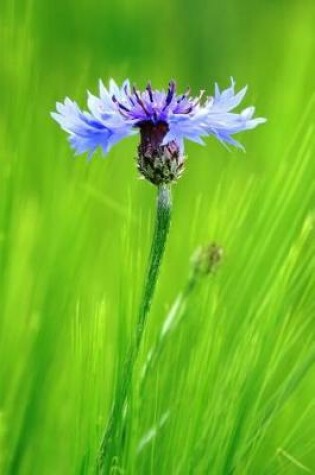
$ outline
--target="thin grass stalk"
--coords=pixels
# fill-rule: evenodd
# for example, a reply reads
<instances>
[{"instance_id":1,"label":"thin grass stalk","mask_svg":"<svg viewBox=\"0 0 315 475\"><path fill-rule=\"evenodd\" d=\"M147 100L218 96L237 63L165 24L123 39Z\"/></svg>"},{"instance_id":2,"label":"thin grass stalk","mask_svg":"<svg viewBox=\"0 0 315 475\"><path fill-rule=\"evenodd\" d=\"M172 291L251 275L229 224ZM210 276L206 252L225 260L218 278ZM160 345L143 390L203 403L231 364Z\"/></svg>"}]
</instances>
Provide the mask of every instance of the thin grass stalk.
<instances>
[{"instance_id":1,"label":"thin grass stalk","mask_svg":"<svg viewBox=\"0 0 315 475\"><path fill-rule=\"evenodd\" d=\"M169 339L178 326L181 324L184 319L187 303L194 290L195 290L198 279L195 273L192 273L187 281L183 290L177 297L170 309L163 323L162 327L154 344L149 351L142 369L140 378L141 390L144 388L148 375L160 357Z\"/></svg>"}]
</instances>

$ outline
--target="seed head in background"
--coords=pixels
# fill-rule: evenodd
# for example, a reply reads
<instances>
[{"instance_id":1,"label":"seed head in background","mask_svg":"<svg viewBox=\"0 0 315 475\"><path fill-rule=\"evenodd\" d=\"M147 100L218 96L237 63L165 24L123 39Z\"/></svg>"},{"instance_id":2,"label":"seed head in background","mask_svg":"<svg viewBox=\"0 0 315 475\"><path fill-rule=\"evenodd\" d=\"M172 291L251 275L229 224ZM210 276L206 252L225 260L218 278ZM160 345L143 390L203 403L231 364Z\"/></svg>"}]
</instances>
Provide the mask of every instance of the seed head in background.
<instances>
[{"instance_id":1,"label":"seed head in background","mask_svg":"<svg viewBox=\"0 0 315 475\"><path fill-rule=\"evenodd\" d=\"M131 86L128 79L119 87L112 79L107 89L100 80L99 98L88 92L88 111L82 111L75 102L68 98L62 103L57 103L56 108L57 112L52 112L52 116L69 135L70 144L78 155L87 152L91 157L99 146L105 154L118 142L128 136L140 133L137 162L139 172L148 180L155 185L167 184L176 181L182 173L184 165L184 138L204 145L203 137L212 135L221 142L243 148L233 137L236 133L254 128L266 120L262 118L253 118L255 107L249 107L238 113L232 112L242 101L246 93L246 86L235 94L235 84L232 78L231 86L221 92L216 83L214 96L203 99L203 90L197 98L191 97L189 88L184 94L177 94L175 81L170 81L167 91L153 90L150 82L142 92Z\"/></svg>"},{"instance_id":2,"label":"seed head in background","mask_svg":"<svg viewBox=\"0 0 315 475\"><path fill-rule=\"evenodd\" d=\"M192 262L194 277L199 276L204 276L215 273L222 262L224 256L224 252L223 248L215 243L210 244L202 246L198 248L192 258Z\"/></svg>"}]
</instances>

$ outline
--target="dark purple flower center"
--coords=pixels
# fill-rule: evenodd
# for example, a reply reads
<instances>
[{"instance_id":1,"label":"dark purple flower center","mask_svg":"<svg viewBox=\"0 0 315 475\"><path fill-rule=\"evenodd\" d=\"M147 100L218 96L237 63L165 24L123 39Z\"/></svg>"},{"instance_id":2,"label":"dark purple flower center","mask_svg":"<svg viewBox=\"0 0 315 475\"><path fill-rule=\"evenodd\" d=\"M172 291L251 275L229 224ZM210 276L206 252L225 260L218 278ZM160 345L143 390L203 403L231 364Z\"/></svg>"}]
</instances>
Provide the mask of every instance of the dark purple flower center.
<instances>
[{"instance_id":1,"label":"dark purple flower center","mask_svg":"<svg viewBox=\"0 0 315 475\"><path fill-rule=\"evenodd\" d=\"M124 94L119 98L115 95L112 96L112 100L120 113L124 118L129 120L138 121L135 126L145 121L151 121L156 125L160 122L167 122L169 114L188 114L192 113L201 97L193 100L189 95L190 91L189 87L183 95L176 95L176 85L174 81L170 81L167 91L161 91L153 90L150 82L143 93L138 91L134 85L131 90L126 86L124 90Z\"/></svg>"},{"instance_id":2,"label":"dark purple flower center","mask_svg":"<svg viewBox=\"0 0 315 475\"><path fill-rule=\"evenodd\" d=\"M150 147L152 151L156 150L160 147L162 143L164 138L168 132L169 128L166 122L159 121L155 124L151 121L142 121L137 124L137 126L140 130L140 143L143 148L146 149Z\"/></svg>"}]
</instances>

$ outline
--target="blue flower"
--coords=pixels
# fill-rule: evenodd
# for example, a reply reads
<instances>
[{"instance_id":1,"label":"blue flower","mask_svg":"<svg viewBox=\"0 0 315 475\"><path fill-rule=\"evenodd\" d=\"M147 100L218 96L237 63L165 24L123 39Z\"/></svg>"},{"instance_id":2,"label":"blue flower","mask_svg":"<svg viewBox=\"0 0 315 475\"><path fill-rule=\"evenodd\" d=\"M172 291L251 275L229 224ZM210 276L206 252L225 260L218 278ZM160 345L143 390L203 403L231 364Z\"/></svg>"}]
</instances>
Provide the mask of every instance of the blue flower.
<instances>
[{"instance_id":1,"label":"blue flower","mask_svg":"<svg viewBox=\"0 0 315 475\"><path fill-rule=\"evenodd\" d=\"M138 150L139 160L138 165L139 171L152 181L142 170L148 166L155 169L163 167L161 180L165 180L165 163L176 161L176 168L183 166L184 138L204 145L204 137L211 135L217 138L220 142L242 148L242 145L233 138L235 133L254 128L266 120L262 118L253 118L255 107L249 107L238 113L232 112L242 101L246 93L246 87L235 94L235 84L232 79L230 87L221 91L216 84L214 96L203 99L203 92L196 98L191 97L189 88L184 94L177 95L175 82L171 81L167 90L153 90L150 84L141 92L132 86L127 79L120 88L112 79L107 89L100 80L99 97L88 94L88 111L81 111L76 103L67 98L63 103L57 103L57 112L53 112L52 116L69 135L69 141L77 154L88 152L90 157L99 146L105 154L118 142L128 136L140 132L140 144ZM170 174L169 181L172 181L175 172L168 166Z\"/></svg>"}]
</instances>

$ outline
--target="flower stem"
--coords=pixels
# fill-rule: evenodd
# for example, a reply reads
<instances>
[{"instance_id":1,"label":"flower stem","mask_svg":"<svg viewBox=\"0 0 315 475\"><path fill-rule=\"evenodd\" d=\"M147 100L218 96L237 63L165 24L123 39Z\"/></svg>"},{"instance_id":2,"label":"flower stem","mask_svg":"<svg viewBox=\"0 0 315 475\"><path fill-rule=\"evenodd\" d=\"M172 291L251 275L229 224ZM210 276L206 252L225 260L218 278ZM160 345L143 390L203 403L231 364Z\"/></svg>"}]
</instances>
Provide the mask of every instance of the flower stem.
<instances>
[{"instance_id":1,"label":"flower stem","mask_svg":"<svg viewBox=\"0 0 315 475\"><path fill-rule=\"evenodd\" d=\"M164 252L169 229L170 225L172 204L170 186L164 185L160 185L158 188L156 220L145 283L143 297L140 306L135 334L127 353L121 376L118 381L116 394L107 425L101 442L98 463L98 473L108 473L112 458L116 455L115 450L118 446L119 438L124 431L124 423L125 419L124 414L126 407L128 395L131 387L134 366L136 362L152 301L158 278L159 271Z\"/></svg>"}]
</instances>

